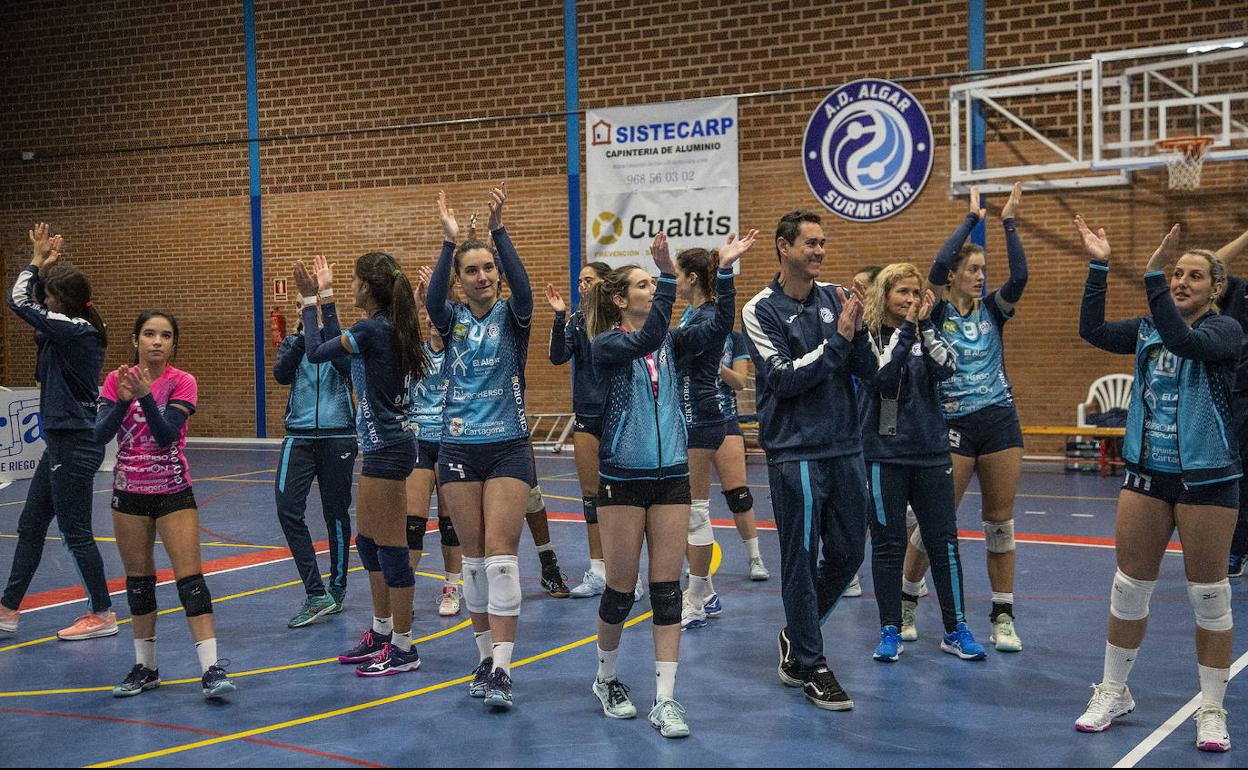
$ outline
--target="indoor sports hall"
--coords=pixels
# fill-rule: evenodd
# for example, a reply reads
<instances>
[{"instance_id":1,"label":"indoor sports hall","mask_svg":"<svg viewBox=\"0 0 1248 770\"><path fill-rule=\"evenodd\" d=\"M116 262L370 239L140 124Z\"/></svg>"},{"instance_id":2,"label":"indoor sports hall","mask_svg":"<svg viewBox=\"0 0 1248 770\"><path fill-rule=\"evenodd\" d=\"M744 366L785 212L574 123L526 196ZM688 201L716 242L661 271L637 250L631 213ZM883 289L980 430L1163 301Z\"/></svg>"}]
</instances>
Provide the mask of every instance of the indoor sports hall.
<instances>
[{"instance_id":1,"label":"indoor sports hall","mask_svg":"<svg viewBox=\"0 0 1248 770\"><path fill-rule=\"evenodd\" d=\"M7 766L940 766L1239 767L1248 737L1247 644L1232 618L1248 610L1248 384L1248 181L1248 11L1241 2L742 2L202 0L198 2L17 0L0 9L7 60L0 82L0 250L6 304L0 322L0 725Z\"/></svg>"}]
</instances>

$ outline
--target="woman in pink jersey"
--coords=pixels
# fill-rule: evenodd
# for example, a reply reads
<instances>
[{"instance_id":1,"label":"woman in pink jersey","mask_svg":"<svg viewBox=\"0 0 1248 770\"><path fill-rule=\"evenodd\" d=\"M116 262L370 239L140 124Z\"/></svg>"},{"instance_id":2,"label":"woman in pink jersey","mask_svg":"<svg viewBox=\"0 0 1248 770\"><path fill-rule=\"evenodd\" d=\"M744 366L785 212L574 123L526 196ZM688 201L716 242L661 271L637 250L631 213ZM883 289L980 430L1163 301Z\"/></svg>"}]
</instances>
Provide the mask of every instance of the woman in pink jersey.
<instances>
[{"instance_id":1,"label":"woman in pink jersey","mask_svg":"<svg viewBox=\"0 0 1248 770\"><path fill-rule=\"evenodd\" d=\"M185 455L187 421L198 403L195 377L170 365L178 345L178 323L171 313L150 309L136 319L133 338L136 353L133 366L122 366L108 374L102 390L95 438L103 443L116 434L119 446L114 476L113 519L117 543L127 575L126 591L133 622L136 663L127 678L112 690L116 697L130 697L161 686L155 652L155 627L157 612L154 542L158 533L173 566L178 594L187 617L202 672L202 689L206 699L218 698L237 689L218 660L211 595L201 572L198 514Z\"/></svg>"}]
</instances>

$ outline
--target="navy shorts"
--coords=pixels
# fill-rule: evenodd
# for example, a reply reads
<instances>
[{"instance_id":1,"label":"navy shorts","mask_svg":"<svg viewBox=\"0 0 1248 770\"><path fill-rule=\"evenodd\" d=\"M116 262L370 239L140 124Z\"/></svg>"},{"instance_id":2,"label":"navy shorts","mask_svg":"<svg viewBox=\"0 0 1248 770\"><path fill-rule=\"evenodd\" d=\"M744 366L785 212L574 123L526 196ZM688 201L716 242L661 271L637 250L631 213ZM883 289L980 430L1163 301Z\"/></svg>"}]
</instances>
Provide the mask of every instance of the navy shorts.
<instances>
[{"instance_id":1,"label":"navy shorts","mask_svg":"<svg viewBox=\"0 0 1248 770\"><path fill-rule=\"evenodd\" d=\"M435 471L439 457L440 443L422 440L418 440L418 453L415 465L414 470L420 470Z\"/></svg>"},{"instance_id":2,"label":"navy shorts","mask_svg":"<svg viewBox=\"0 0 1248 770\"><path fill-rule=\"evenodd\" d=\"M1016 408L1003 406L989 406L963 417L946 419L951 450L955 454L968 457L976 457L992 454L1012 448L1021 448L1025 445Z\"/></svg>"},{"instance_id":3,"label":"navy shorts","mask_svg":"<svg viewBox=\"0 0 1248 770\"><path fill-rule=\"evenodd\" d=\"M725 423L725 436L743 436L739 420L734 418Z\"/></svg>"},{"instance_id":4,"label":"navy shorts","mask_svg":"<svg viewBox=\"0 0 1248 770\"><path fill-rule=\"evenodd\" d=\"M417 456L417 443L414 435L409 432L407 439L370 452L363 452L362 477L401 481L406 480L416 466Z\"/></svg>"},{"instance_id":5,"label":"navy shorts","mask_svg":"<svg viewBox=\"0 0 1248 770\"><path fill-rule=\"evenodd\" d=\"M1126 471L1122 489L1132 491L1145 496L1163 501L1170 505L1184 505L1215 506L1235 509L1239 507L1239 479L1204 485L1185 485L1180 474L1156 472L1144 469Z\"/></svg>"},{"instance_id":6,"label":"navy shorts","mask_svg":"<svg viewBox=\"0 0 1248 770\"><path fill-rule=\"evenodd\" d=\"M688 449L697 449L718 450L722 444L726 435L726 425L723 421L715 424L688 427Z\"/></svg>"},{"instance_id":7,"label":"navy shorts","mask_svg":"<svg viewBox=\"0 0 1248 770\"><path fill-rule=\"evenodd\" d=\"M688 475L658 480L616 480L600 477L599 492L597 503L599 509L609 506L625 506L645 509L660 505L691 505L691 489Z\"/></svg>"},{"instance_id":8,"label":"navy shorts","mask_svg":"<svg viewBox=\"0 0 1248 770\"><path fill-rule=\"evenodd\" d=\"M576 414L574 424L574 432L592 435L600 440L602 436L602 416L585 416L587 415Z\"/></svg>"},{"instance_id":9,"label":"navy shorts","mask_svg":"<svg viewBox=\"0 0 1248 770\"><path fill-rule=\"evenodd\" d=\"M512 478L522 480L531 488L536 485L536 477L528 438L502 442L475 444L442 443L437 467L439 484L462 482L483 482L497 478Z\"/></svg>"},{"instance_id":10,"label":"navy shorts","mask_svg":"<svg viewBox=\"0 0 1248 770\"><path fill-rule=\"evenodd\" d=\"M143 494L114 490L112 498L112 508L120 513L157 519L174 512L187 509L198 509L192 488L188 488L182 491L166 494Z\"/></svg>"}]
</instances>

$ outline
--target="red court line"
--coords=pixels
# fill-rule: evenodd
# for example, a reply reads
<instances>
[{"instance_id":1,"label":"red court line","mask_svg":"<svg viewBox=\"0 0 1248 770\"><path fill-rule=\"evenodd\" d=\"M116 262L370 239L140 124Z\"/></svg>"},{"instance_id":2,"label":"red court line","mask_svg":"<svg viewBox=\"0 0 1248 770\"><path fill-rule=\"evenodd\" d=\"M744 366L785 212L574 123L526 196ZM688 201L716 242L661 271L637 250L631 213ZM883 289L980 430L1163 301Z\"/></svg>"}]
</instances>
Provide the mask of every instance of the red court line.
<instances>
[{"instance_id":1,"label":"red court line","mask_svg":"<svg viewBox=\"0 0 1248 770\"><path fill-rule=\"evenodd\" d=\"M113 717L5 708L0 708L0 713L27 715L95 721L171 730L222 738L226 733L185 726ZM254 738L242 738L245 742L307 754L341 763L346 763L369 768L384 768L388 766L340 755L323 752L313 749Z\"/></svg>"}]
</instances>

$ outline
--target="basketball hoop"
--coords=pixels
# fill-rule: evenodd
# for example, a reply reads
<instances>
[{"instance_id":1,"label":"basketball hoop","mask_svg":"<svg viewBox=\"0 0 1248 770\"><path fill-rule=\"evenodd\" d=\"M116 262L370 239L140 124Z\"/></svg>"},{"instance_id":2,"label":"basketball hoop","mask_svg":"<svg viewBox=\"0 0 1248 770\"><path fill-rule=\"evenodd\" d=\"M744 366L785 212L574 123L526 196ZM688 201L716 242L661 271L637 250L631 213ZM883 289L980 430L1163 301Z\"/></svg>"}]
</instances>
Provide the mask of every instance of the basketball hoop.
<instances>
[{"instance_id":1,"label":"basketball hoop","mask_svg":"<svg viewBox=\"0 0 1248 770\"><path fill-rule=\"evenodd\" d=\"M1173 190L1194 190L1200 187L1201 173L1205 157L1214 140L1213 136L1185 136L1159 140L1154 144L1159 152L1173 154L1166 161L1169 174L1169 188Z\"/></svg>"}]
</instances>

